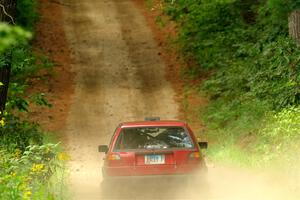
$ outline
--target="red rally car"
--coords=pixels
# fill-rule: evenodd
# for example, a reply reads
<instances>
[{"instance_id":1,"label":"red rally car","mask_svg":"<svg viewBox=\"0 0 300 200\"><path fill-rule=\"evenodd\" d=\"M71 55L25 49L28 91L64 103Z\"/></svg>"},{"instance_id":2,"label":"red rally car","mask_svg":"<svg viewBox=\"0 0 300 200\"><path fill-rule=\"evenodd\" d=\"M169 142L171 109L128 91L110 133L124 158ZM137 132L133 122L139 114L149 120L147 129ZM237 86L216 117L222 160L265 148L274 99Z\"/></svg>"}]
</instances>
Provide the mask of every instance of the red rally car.
<instances>
[{"instance_id":1,"label":"red rally car","mask_svg":"<svg viewBox=\"0 0 300 200\"><path fill-rule=\"evenodd\" d=\"M162 121L157 118L146 118L145 121L137 122L131 122L121 123L117 128L111 139L109 146L105 145L99 145L99 152L103 152L106 153L102 170L103 174L104 180L139 177L153 177L162 176L166 177L171 176L192 176L201 171L206 171L207 168L200 149L207 148L207 142L198 142L190 127L185 122L177 121Z\"/></svg>"}]
</instances>

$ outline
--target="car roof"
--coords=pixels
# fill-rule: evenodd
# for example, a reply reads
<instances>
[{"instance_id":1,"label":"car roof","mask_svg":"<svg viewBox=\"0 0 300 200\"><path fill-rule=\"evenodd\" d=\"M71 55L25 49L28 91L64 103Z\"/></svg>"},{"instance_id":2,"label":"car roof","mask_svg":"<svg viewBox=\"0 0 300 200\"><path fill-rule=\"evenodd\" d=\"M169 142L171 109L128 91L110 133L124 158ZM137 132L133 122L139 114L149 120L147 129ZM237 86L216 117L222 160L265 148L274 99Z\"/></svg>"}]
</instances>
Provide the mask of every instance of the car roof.
<instances>
[{"instance_id":1,"label":"car roof","mask_svg":"<svg viewBox=\"0 0 300 200\"><path fill-rule=\"evenodd\" d=\"M172 120L160 120L158 121L144 121L126 122L120 124L121 128L139 127L149 127L154 126L152 127L159 126L176 126L183 127L187 125L185 122Z\"/></svg>"}]
</instances>

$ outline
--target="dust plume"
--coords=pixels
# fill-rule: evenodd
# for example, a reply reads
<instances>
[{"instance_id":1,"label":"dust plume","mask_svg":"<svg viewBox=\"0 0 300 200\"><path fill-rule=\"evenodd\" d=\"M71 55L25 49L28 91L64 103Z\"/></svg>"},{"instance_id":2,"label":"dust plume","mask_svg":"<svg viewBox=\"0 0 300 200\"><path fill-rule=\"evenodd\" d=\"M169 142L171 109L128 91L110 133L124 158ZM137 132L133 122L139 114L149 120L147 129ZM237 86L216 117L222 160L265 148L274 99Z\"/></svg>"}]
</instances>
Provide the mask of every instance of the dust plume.
<instances>
[{"instance_id":1,"label":"dust plume","mask_svg":"<svg viewBox=\"0 0 300 200\"><path fill-rule=\"evenodd\" d=\"M128 199L145 200L143 199L172 200L188 199L191 200L293 200L300 199L299 192L296 188L296 184L291 184L289 180L296 177L284 178L271 172L248 170L238 168L214 166L209 168L208 172L205 177L201 176L188 181L178 179L160 178L154 180L150 179L131 180L112 184L110 188L106 188L108 196L102 195L102 199Z\"/></svg>"}]
</instances>

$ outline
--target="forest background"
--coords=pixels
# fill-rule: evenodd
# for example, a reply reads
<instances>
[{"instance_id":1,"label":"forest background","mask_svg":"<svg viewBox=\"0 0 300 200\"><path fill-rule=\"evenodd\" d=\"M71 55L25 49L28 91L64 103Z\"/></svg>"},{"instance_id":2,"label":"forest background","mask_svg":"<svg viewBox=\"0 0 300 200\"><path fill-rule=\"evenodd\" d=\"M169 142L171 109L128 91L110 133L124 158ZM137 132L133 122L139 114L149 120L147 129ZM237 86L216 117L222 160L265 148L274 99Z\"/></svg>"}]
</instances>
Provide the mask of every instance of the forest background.
<instances>
[{"instance_id":1,"label":"forest background","mask_svg":"<svg viewBox=\"0 0 300 200\"><path fill-rule=\"evenodd\" d=\"M300 20L299 16L300 0L266 0L262 1L244 0L163 0L161 4L161 10L170 18L164 21L162 16L158 16L157 21L163 26L170 20L175 22L178 35L174 42L188 67L182 68L182 77L188 80L186 85L187 91L192 88L196 88L198 95L209 99L209 104L204 108L200 106L195 108L200 122L204 119L205 131L211 144L208 154L213 160L241 166L263 168L275 166L280 169L285 168L287 173L294 173L300 162L296 155L299 151L300 115L300 68L299 33ZM146 1L150 5L155 1Z\"/></svg>"}]
</instances>

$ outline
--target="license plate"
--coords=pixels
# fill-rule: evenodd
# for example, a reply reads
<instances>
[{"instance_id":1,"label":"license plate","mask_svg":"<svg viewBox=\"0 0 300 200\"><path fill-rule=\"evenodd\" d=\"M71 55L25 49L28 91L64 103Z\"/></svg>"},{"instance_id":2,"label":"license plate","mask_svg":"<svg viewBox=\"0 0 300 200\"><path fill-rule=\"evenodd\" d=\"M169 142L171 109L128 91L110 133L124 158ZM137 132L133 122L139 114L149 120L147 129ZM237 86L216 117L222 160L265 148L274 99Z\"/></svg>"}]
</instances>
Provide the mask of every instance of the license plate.
<instances>
[{"instance_id":1,"label":"license plate","mask_svg":"<svg viewBox=\"0 0 300 200\"><path fill-rule=\"evenodd\" d=\"M145 155L145 164L164 164L165 162L165 156L163 155Z\"/></svg>"}]
</instances>

